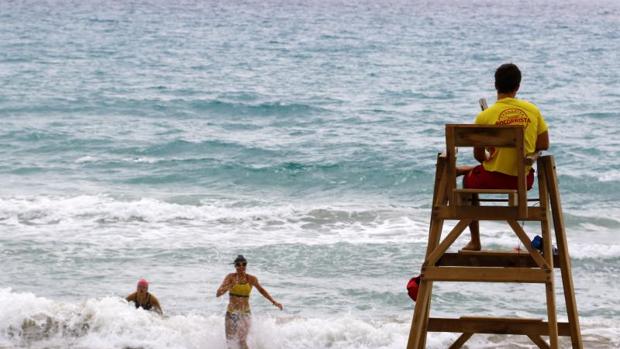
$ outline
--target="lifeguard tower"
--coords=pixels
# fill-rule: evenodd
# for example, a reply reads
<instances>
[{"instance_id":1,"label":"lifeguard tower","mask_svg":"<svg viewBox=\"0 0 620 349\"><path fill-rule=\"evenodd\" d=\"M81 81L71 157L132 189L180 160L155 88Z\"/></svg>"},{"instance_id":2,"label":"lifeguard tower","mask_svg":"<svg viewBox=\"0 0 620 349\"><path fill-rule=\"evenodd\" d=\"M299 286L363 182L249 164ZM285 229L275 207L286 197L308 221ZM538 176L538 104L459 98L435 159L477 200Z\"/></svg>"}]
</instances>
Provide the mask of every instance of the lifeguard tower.
<instances>
[{"instance_id":1,"label":"lifeguard tower","mask_svg":"<svg viewBox=\"0 0 620 349\"><path fill-rule=\"evenodd\" d=\"M571 267L553 155L527 158L524 149L524 134L522 126L490 126L449 124L445 126L446 136L446 153L438 155L437 162L428 242L425 260L421 269L422 278L419 287L407 348L412 349L425 349L427 332L452 332L461 334L449 348L454 349L460 348L475 334L511 334L528 336L539 348L559 348L558 336L570 336L573 349L583 347L571 271ZM442 281L465 282L541 283L545 285L546 293L547 320L539 319L484 317L432 318L430 314L433 283ZM459 189L456 179L456 165L457 147L514 147L520 156L516 165L519 169L518 190ZM526 249L528 253L508 251L468 251L462 250L457 253L447 253L448 249L470 224L477 229L478 221L486 220L507 222ZM560 269L563 291L565 298L568 322L557 322L554 275L556 267ZM543 242L542 252L532 247L530 239L517 221L539 221ZM526 166L537 162L538 198L527 198L525 171ZM443 225L448 220L458 221L452 230L441 240ZM553 252L552 244L551 219L558 250ZM542 337L548 337L548 342Z\"/></svg>"}]
</instances>

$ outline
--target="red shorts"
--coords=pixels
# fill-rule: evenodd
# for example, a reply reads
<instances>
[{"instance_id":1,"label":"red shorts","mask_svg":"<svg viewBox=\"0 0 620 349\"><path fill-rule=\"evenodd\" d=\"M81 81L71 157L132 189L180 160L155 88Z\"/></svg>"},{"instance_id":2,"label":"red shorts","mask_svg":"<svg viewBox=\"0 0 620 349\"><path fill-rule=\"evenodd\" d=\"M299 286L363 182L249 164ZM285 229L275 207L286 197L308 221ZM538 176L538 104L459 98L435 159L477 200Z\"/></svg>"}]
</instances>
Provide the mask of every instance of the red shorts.
<instances>
[{"instance_id":1,"label":"red shorts","mask_svg":"<svg viewBox=\"0 0 620 349\"><path fill-rule=\"evenodd\" d=\"M486 171L482 165L478 165L463 177L463 188L482 189L518 189L518 177L509 175L503 173L490 171ZM527 190L531 190L534 180L534 170L530 169L526 179L527 186Z\"/></svg>"}]
</instances>

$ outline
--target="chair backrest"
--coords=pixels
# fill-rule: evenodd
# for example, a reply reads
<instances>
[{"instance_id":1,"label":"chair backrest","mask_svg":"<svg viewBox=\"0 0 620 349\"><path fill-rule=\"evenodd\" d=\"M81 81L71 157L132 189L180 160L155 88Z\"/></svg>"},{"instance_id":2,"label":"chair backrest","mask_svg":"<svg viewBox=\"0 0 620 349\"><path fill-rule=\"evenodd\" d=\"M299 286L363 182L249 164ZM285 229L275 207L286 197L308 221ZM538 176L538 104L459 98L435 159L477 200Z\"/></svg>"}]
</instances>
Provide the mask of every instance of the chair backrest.
<instances>
[{"instance_id":1,"label":"chair backrest","mask_svg":"<svg viewBox=\"0 0 620 349\"><path fill-rule=\"evenodd\" d=\"M456 167L457 147L505 147L514 148L519 155L515 164L518 172L518 183L517 190L519 213L522 217L527 214L527 191L525 170L526 166L526 156L524 146L524 130L523 126L517 125L507 126L464 124L446 124L445 128L446 134L447 165L448 183L447 188L451 206L457 201L455 196L456 182Z\"/></svg>"}]
</instances>

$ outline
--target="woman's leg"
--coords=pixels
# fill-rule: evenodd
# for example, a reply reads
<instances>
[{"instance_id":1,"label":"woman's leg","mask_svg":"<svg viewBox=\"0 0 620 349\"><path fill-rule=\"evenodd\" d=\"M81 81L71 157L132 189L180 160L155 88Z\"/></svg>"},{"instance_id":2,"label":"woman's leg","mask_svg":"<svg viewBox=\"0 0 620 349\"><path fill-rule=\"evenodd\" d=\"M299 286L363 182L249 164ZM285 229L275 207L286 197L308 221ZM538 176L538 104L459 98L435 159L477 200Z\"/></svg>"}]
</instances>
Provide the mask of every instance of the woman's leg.
<instances>
[{"instance_id":1,"label":"woman's leg","mask_svg":"<svg viewBox=\"0 0 620 349\"><path fill-rule=\"evenodd\" d=\"M239 343L238 345L239 339L238 333L239 323L240 319L238 314L232 314L227 312L225 318L225 330L227 345L229 349L239 349Z\"/></svg>"},{"instance_id":2,"label":"woman's leg","mask_svg":"<svg viewBox=\"0 0 620 349\"><path fill-rule=\"evenodd\" d=\"M247 338L251 325L251 315L249 314L242 314L244 315L240 315L239 324L237 334L238 332L239 348L242 349L248 349Z\"/></svg>"}]
</instances>

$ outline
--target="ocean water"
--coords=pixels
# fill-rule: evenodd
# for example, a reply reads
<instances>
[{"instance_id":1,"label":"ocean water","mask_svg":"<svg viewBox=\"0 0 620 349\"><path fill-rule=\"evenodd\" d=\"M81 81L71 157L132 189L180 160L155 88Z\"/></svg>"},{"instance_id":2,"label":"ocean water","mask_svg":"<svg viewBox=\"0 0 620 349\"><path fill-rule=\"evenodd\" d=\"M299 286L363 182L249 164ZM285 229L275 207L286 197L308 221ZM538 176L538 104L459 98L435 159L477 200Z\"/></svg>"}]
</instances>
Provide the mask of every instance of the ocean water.
<instances>
[{"instance_id":1,"label":"ocean water","mask_svg":"<svg viewBox=\"0 0 620 349\"><path fill-rule=\"evenodd\" d=\"M225 348L223 316L227 300L214 295L237 253L249 258L248 269L285 308L280 312L255 292L251 298L254 320L249 342L253 348L405 348L414 305L404 291L407 280L418 273L425 252L436 154L443 150L443 124L473 121L479 97L494 101L493 73L498 64L513 61L523 69L520 97L537 103L550 126L551 150L556 159L585 348L620 348L620 303L616 300L620 277L620 103L620 3L611 0L489 1L449 0L427 1L277 1L51 1L0 1L0 341L1 348ZM432 311L437 316L484 315L546 317L543 286L444 283L436 285ZM135 310L122 301L142 276L151 281L150 290L160 299L166 318ZM518 244L507 225L483 224L483 245L510 250ZM467 348L534 348L527 338L474 335ZM428 348L446 348L456 334L429 334ZM559 320L565 320L562 292L558 291ZM528 224L525 228L532 237L538 228Z\"/></svg>"}]
</instances>

